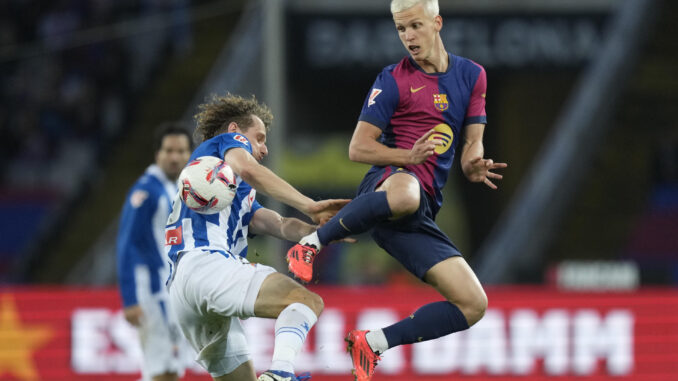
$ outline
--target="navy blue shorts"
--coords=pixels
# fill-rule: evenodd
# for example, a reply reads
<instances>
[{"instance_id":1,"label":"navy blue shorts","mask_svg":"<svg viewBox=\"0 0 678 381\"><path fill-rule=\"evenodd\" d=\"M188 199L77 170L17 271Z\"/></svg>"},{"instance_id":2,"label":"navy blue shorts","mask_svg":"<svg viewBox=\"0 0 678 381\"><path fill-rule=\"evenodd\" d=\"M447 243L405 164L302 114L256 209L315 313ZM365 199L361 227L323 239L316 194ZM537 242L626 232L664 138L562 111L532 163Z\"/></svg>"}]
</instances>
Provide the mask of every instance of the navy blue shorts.
<instances>
[{"instance_id":1,"label":"navy blue shorts","mask_svg":"<svg viewBox=\"0 0 678 381\"><path fill-rule=\"evenodd\" d=\"M461 255L460 251L448 237L440 229L434 221L437 206L420 184L420 206L416 213L397 220L380 223L375 226L371 234L376 243L398 261L413 274L423 280L425 273L436 264L448 258ZM417 178L415 174L397 167L389 166L367 174L359 186L357 194L372 192L387 178L392 174L402 172L407 173Z\"/></svg>"}]
</instances>

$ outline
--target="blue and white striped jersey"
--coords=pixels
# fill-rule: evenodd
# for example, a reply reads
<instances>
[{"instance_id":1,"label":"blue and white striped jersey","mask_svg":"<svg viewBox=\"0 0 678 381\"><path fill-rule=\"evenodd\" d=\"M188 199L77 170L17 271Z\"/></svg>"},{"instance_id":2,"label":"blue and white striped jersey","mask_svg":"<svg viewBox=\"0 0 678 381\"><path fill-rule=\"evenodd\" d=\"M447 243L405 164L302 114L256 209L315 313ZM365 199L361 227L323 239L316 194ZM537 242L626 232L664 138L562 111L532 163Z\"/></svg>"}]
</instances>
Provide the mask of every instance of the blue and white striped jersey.
<instances>
[{"instance_id":1,"label":"blue and white striped jersey","mask_svg":"<svg viewBox=\"0 0 678 381\"><path fill-rule=\"evenodd\" d=\"M177 193L177 185L168 179L160 168L155 164L150 166L131 188L128 192L122 212L117 240L117 266L119 285L124 307L138 304L138 295L164 291L164 283L166 279L168 270L164 255L164 229L170 210L172 197Z\"/></svg>"},{"instance_id":2,"label":"blue and white striped jersey","mask_svg":"<svg viewBox=\"0 0 678 381\"><path fill-rule=\"evenodd\" d=\"M168 220L165 232L166 238L166 251L172 262L176 262L179 253L197 248L220 253L224 255L231 254L246 257L247 253L247 247L248 225L256 210L262 207L255 199L256 191L238 176L236 176L237 188L235 198L230 206L218 213L209 215L200 214L191 210L182 203L178 193L174 199L172 212ZM252 153L250 144L246 137L237 133L226 133L205 141L197 147L191 156L189 163L198 157L207 156L214 156L223 159L228 150L234 148L242 148Z\"/></svg>"}]
</instances>

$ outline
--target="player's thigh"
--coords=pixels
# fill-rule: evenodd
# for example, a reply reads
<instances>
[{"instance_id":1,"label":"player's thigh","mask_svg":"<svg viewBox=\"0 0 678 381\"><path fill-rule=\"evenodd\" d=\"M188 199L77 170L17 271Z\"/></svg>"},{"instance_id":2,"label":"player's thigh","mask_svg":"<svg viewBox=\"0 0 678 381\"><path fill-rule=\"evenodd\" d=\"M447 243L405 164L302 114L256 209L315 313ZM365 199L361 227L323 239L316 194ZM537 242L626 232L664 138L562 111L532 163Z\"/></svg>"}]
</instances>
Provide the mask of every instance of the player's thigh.
<instances>
[{"instance_id":1,"label":"player's thigh","mask_svg":"<svg viewBox=\"0 0 678 381\"><path fill-rule=\"evenodd\" d=\"M396 219L416 212L419 207L420 201L420 186L418 180L413 175L406 172L396 173L390 176L380 185L376 189L376 191L385 191L387 195L387 200L393 214L392 219Z\"/></svg>"},{"instance_id":2,"label":"player's thigh","mask_svg":"<svg viewBox=\"0 0 678 381\"><path fill-rule=\"evenodd\" d=\"M480 283L475 274L463 257L459 256L455 256L444 260L438 263L429 269L424 276L424 280L438 291L449 301L457 305L464 314L471 325L478 321L483 315L487 305L487 297Z\"/></svg>"},{"instance_id":3,"label":"player's thigh","mask_svg":"<svg viewBox=\"0 0 678 381\"><path fill-rule=\"evenodd\" d=\"M231 255L225 256L218 253L187 252L177 265L175 278L172 283L171 288L176 295L173 299L178 299L181 305L185 305L188 315L219 315L225 317L234 317L246 318L254 316L254 304L264 282L269 275L276 273L275 269L265 265L250 263L243 258ZM178 320L188 320L181 313L177 313Z\"/></svg>"},{"instance_id":4,"label":"player's thigh","mask_svg":"<svg viewBox=\"0 0 678 381\"><path fill-rule=\"evenodd\" d=\"M186 338L198 355L196 360L213 376L228 374L250 358L245 334L236 316L253 317L255 297L266 276L276 270L265 266L253 265L233 257L225 257L218 253L195 252L185 253L175 270L175 275L170 287L170 296L171 306Z\"/></svg>"},{"instance_id":5,"label":"player's thigh","mask_svg":"<svg viewBox=\"0 0 678 381\"><path fill-rule=\"evenodd\" d=\"M254 369L253 364L251 360L250 360L238 366L232 373L213 378L216 381L256 381L256 375Z\"/></svg>"},{"instance_id":6,"label":"player's thigh","mask_svg":"<svg viewBox=\"0 0 678 381\"><path fill-rule=\"evenodd\" d=\"M373 230L371 234L376 243L405 267L409 271L418 278L423 280L426 273L435 265L451 257L462 255L452 241L427 217L416 214L401 220L379 224Z\"/></svg>"},{"instance_id":7,"label":"player's thigh","mask_svg":"<svg viewBox=\"0 0 678 381\"><path fill-rule=\"evenodd\" d=\"M269 318L277 318L281 311L289 305L293 303L301 303L306 305L314 311L318 316L322 312L323 306L322 298L318 295L310 291L289 277L279 273L272 273L266 277L258 293L254 306L254 314L256 317Z\"/></svg>"}]
</instances>

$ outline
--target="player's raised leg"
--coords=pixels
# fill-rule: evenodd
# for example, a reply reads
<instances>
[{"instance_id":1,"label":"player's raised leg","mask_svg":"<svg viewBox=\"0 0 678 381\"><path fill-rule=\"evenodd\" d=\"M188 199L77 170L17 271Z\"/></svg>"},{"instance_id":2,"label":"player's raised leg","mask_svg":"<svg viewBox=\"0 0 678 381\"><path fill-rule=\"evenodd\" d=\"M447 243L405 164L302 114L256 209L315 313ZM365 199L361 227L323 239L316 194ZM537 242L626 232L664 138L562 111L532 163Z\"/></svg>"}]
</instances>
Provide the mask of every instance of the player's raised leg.
<instances>
[{"instance_id":1,"label":"player's raised leg","mask_svg":"<svg viewBox=\"0 0 678 381\"><path fill-rule=\"evenodd\" d=\"M391 219L397 219L411 214L417 211L420 201L420 189L416 178L405 172L392 174L373 192L363 193L341 209L336 215L314 233L302 238L298 244L294 246L288 251L287 257L290 272L303 281L308 283L312 278L312 272L313 260L321 248L333 241L340 240L349 236L366 232L378 223Z\"/></svg>"}]
</instances>

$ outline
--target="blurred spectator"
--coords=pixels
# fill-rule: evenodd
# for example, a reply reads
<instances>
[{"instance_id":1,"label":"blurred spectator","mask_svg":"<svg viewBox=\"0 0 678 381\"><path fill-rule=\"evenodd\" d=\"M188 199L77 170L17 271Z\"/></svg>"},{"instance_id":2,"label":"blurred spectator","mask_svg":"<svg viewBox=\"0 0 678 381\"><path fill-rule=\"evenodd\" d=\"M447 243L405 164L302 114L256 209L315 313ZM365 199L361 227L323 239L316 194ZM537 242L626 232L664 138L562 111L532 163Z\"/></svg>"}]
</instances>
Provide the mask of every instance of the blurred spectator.
<instances>
[{"instance_id":1,"label":"blurred spectator","mask_svg":"<svg viewBox=\"0 0 678 381\"><path fill-rule=\"evenodd\" d=\"M192 47L189 0L57 0L50 2L35 0L7 0L0 2L0 153L0 193L6 195L0 199L0 210L18 212L37 203L41 205L46 197L36 199L20 196L26 193L44 195L52 202L62 204L81 187L86 174L95 171L111 140L120 135L130 118L136 95L145 88L168 52L186 54ZM123 38L116 34L118 23L131 20L138 21L135 25L144 25ZM33 228L41 225L51 208L45 207L27 223ZM13 255L20 254L26 242L9 245L18 249ZM142 17L167 15L150 22ZM86 41L93 30L98 38ZM18 216L2 215L7 221Z\"/></svg>"}]
</instances>

